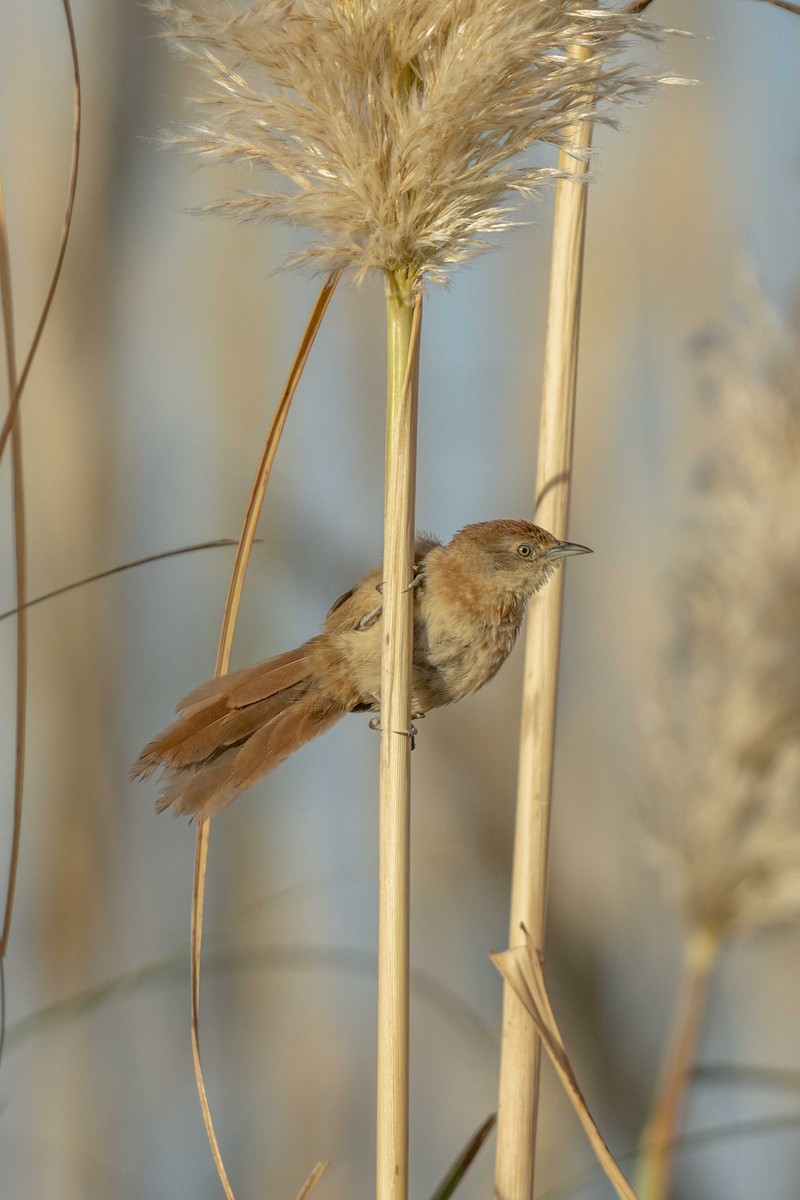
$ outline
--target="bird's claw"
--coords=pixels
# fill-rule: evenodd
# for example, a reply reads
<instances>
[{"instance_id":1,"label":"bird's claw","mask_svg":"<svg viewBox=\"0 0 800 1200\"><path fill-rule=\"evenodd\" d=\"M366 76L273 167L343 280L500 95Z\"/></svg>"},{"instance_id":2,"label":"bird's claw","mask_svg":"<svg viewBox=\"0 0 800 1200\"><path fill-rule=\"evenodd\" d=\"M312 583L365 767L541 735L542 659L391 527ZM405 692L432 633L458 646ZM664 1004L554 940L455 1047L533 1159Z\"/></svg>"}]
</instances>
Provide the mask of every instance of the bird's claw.
<instances>
[{"instance_id":1,"label":"bird's claw","mask_svg":"<svg viewBox=\"0 0 800 1200\"><path fill-rule=\"evenodd\" d=\"M422 584L424 576L423 570L421 565L415 565L413 568L412 579L408 587L404 589L404 592L413 591Z\"/></svg>"},{"instance_id":2,"label":"bird's claw","mask_svg":"<svg viewBox=\"0 0 800 1200\"><path fill-rule=\"evenodd\" d=\"M399 735L410 738L412 752L415 748L418 731L412 723L409 730L396 731ZM369 729L374 731L383 732L380 713L370 719L368 723ZM417 718L425 715L423 714L413 714Z\"/></svg>"},{"instance_id":3,"label":"bird's claw","mask_svg":"<svg viewBox=\"0 0 800 1200\"><path fill-rule=\"evenodd\" d=\"M372 627L381 616L383 605L378 605L372 610L361 617L356 626L357 631L362 631Z\"/></svg>"},{"instance_id":4,"label":"bird's claw","mask_svg":"<svg viewBox=\"0 0 800 1200\"><path fill-rule=\"evenodd\" d=\"M415 565L413 569L411 582L407 587L403 589L404 594L409 591L411 591L420 586L423 580L423 569L421 565ZM385 583L382 581L376 585L376 590L382 595L384 591Z\"/></svg>"}]
</instances>

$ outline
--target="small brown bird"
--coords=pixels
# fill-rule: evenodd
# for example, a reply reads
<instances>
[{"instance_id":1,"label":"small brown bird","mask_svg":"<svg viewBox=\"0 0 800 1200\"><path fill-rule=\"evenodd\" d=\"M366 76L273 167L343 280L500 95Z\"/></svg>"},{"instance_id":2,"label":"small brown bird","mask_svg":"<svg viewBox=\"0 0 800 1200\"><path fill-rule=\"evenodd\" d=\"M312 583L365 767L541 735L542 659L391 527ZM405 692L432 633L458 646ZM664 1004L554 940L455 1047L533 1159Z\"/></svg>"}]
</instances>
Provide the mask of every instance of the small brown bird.
<instances>
[{"instance_id":1,"label":"small brown bird","mask_svg":"<svg viewBox=\"0 0 800 1200\"><path fill-rule=\"evenodd\" d=\"M204 819L216 815L244 790L263 778L294 751L335 724L347 712L379 711L382 633L381 567L364 575L328 612L322 633L297 649L202 685L178 704L179 719L144 748L131 773L141 779L163 767L157 808ZM494 676L513 648L529 598L547 582L561 557L590 552L586 546L561 541L536 525L520 520L498 520L465 526L447 545L421 534L415 544L413 685L412 706L415 716L471 695Z\"/></svg>"}]
</instances>

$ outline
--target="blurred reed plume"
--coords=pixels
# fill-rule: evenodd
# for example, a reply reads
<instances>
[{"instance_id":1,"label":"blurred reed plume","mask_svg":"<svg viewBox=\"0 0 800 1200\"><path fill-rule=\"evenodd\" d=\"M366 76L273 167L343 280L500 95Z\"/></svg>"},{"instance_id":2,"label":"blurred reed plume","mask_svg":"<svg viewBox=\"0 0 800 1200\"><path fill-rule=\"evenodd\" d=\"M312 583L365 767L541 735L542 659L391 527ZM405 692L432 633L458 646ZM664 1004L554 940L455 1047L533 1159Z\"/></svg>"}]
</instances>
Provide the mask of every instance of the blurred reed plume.
<instances>
[{"instance_id":1,"label":"blurred reed plume","mask_svg":"<svg viewBox=\"0 0 800 1200\"><path fill-rule=\"evenodd\" d=\"M651 745L657 802L650 812L653 856L688 925L680 991L657 1096L644 1134L639 1192L643 1200L665 1200L669 1193L673 1147L715 962L726 939L788 920L800 912L800 468L800 325L789 335L777 327L762 296L751 285L744 296L743 320L718 341L709 373L709 393L701 417L704 454L696 467L689 524L679 553L671 609L671 634L663 669Z\"/></svg>"},{"instance_id":2,"label":"blurred reed plume","mask_svg":"<svg viewBox=\"0 0 800 1200\"><path fill-rule=\"evenodd\" d=\"M708 400L701 415L706 450L696 470L691 496L692 517L679 552L671 617L672 633L662 675L653 759L658 787L656 859L690 926L708 928L723 937L753 930L791 918L800 911L800 455L800 324L789 335L777 327L763 299L750 290L742 323L722 338L715 350Z\"/></svg>"},{"instance_id":3,"label":"blurred reed plume","mask_svg":"<svg viewBox=\"0 0 800 1200\"><path fill-rule=\"evenodd\" d=\"M556 172L518 160L537 141L560 146L569 126L587 117L587 97L592 97L591 120L609 120L602 102L629 99L647 85L619 56L629 35L655 36L654 27L627 13L583 7L572 0L526 4L515 0L271 0L264 0L236 17L216 5L198 13L176 5L156 3L172 38L199 61L209 78L213 93L200 101L204 119L173 140L211 160L238 160L277 172L283 184L265 179L263 189L223 200L216 207L244 217L274 217L310 228L316 239L296 256L323 269L354 267L361 275L372 267L443 280L451 267L487 248L486 235L512 227L516 201ZM568 55L569 46L592 48L591 56Z\"/></svg>"}]
</instances>

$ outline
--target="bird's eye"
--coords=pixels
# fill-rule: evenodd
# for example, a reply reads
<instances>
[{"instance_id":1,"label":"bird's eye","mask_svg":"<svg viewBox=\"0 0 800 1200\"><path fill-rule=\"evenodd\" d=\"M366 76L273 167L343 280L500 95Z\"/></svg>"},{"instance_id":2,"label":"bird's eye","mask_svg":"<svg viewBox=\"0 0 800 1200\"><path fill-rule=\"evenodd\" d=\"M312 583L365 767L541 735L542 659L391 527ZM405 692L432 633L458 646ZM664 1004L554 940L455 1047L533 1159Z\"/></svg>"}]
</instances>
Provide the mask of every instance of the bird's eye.
<instances>
[{"instance_id":1,"label":"bird's eye","mask_svg":"<svg viewBox=\"0 0 800 1200\"><path fill-rule=\"evenodd\" d=\"M517 547L517 554L521 557L526 558L530 558L533 552L532 547L528 544L522 544Z\"/></svg>"}]
</instances>

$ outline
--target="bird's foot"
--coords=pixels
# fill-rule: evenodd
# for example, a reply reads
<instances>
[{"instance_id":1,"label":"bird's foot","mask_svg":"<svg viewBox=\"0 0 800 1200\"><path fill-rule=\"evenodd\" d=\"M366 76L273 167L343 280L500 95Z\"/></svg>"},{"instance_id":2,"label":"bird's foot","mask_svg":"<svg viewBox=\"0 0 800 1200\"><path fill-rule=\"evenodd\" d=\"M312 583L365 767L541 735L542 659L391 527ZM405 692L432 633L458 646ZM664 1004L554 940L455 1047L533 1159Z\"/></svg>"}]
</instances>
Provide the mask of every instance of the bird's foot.
<instances>
[{"instance_id":1,"label":"bird's foot","mask_svg":"<svg viewBox=\"0 0 800 1200\"><path fill-rule=\"evenodd\" d=\"M383 608L382 604L377 606L372 610L360 618L356 626L357 631L362 631L371 628L379 619L382 613Z\"/></svg>"},{"instance_id":2,"label":"bird's foot","mask_svg":"<svg viewBox=\"0 0 800 1200\"><path fill-rule=\"evenodd\" d=\"M422 565L415 565L413 568L412 579L407 588L403 589L404 593L415 589L422 584L424 576ZM385 583L382 581L376 585L376 590L382 595L384 591Z\"/></svg>"},{"instance_id":3,"label":"bird's foot","mask_svg":"<svg viewBox=\"0 0 800 1200\"><path fill-rule=\"evenodd\" d=\"M412 723L409 730L405 730L395 731L398 735L410 738L411 742L411 751L415 749L418 731ZM369 720L368 725L369 729L374 731L383 732L380 713ZM415 716L424 716L424 714L415 714Z\"/></svg>"},{"instance_id":4,"label":"bird's foot","mask_svg":"<svg viewBox=\"0 0 800 1200\"><path fill-rule=\"evenodd\" d=\"M404 589L405 592L414 591L417 587L421 586L424 578L424 573L421 565L415 565L413 569L412 580L406 589Z\"/></svg>"}]
</instances>

